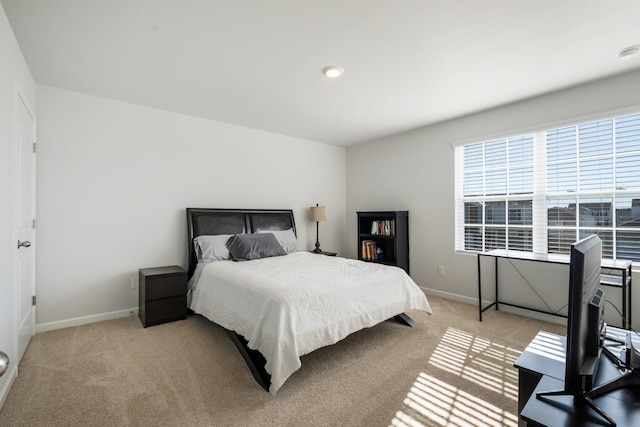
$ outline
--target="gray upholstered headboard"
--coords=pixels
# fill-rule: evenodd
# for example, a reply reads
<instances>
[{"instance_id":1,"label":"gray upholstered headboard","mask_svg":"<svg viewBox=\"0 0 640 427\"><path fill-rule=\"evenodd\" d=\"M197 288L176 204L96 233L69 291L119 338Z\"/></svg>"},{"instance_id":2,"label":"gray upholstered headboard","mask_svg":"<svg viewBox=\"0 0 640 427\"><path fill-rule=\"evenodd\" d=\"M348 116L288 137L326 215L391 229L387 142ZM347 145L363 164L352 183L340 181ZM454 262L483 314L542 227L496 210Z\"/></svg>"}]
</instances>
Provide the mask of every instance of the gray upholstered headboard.
<instances>
[{"instance_id":1,"label":"gray upholstered headboard","mask_svg":"<svg viewBox=\"0 0 640 427\"><path fill-rule=\"evenodd\" d=\"M187 215L189 263L188 278L192 276L197 263L193 241L195 237L202 235L233 234L253 233L265 230L285 230L291 228L296 233L293 210L255 209L219 209L197 208L186 208Z\"/></svg>"}]
</instances>

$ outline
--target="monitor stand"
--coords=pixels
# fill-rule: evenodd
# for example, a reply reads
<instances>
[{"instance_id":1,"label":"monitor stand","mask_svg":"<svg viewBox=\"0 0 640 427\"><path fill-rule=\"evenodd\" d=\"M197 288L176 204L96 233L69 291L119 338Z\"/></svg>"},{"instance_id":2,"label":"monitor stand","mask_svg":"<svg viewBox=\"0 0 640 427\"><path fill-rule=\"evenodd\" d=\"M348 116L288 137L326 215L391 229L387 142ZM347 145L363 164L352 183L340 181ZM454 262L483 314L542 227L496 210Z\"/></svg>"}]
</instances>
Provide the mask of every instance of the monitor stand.
<instances>
[{"instance_id":1,"label":"monitor stand","mask_svg":"<svg viewBox=\"0 0 640 427\"><path fill-rule=\"evenodd\" d=\"M541 392L536 394L536 398L549 402L552 400L547 397L554 396L573 396L575 404L579 402L585 404L591 408L596 412L609 423L609 426L616 427L616 422L603 410L593 401L588 392L575 392L560 390L556 391Z\"/></svg>"},{"instance_id":2,"label":"monitor stand","mask_svg":"<svg viewBox=\"0 0 640 427\"><path fill-rule=\"evenodd\" d=\"M627 332L625 342L625 358L624 363L619 367L625 370L623 375L599 386L593 389L587 393L590 398L594 398L623 387L634 386L640 386L640 354L634 345L631 339L631 333ZM602 347L605 353L615 364L620 364L620 360L605 347Z\"/></svg>"},{"instance_id":3,"label":"monitor stand","mask_svg":"<svg viewBox=\"0 0 640 427\"><path fill-rule=\"evenodd\" d=\"M593 401L589 391L575 390L568 390L564 390L548 391L536 393L536 398L547 402L553 404L553 400L549 397L556 396L573 396L575 404L582 404L586 405L592 409L608 422L608 426L616 426L615 421L602 409ZM600 355L600 350L597 357L592 358L588 368L584 370L591 375L591 378L594 378L597 371L597 364L599 363Z\"/></svg>"}]
</instances>

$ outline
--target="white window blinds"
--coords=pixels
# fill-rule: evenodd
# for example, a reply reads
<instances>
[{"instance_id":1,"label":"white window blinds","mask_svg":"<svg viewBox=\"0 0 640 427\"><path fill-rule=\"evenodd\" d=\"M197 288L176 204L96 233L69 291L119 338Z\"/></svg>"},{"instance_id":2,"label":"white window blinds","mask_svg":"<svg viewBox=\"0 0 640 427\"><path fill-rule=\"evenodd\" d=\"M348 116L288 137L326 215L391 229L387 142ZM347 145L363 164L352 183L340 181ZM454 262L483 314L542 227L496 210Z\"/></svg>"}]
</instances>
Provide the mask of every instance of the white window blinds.
<instances>
[{"instance_id":1,"label":"white window blinds","mask_svg":"<svg viewBox=\"0 0 640 427\"><path fill-rule=\"evenodd\" d=\"M547 253L569 253L571 243L592 234L597 234L603 240L603 257L640 261L640 114L569 126L508 138L455 147L456 177L456 250L477 252L500 249Z\"/></svg>"}]
</instances>

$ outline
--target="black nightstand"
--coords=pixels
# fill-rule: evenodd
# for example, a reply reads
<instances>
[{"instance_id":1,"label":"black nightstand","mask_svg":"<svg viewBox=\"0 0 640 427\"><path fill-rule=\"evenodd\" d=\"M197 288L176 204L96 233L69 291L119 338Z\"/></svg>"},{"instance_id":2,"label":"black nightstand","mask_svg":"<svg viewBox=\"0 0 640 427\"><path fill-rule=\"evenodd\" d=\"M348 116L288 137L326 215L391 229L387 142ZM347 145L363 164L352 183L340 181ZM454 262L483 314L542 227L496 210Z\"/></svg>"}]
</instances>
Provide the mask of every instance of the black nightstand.
<instances>
[{"instance_id":1,"label":"black nightstand","mask_svg":"<svg viewBox=\"0 0 640 427\"><path fill-rule=\"evenodd\" d=\"M329 256L337 256L337 254L336 252L332 252L322 251L318 252L310 251L311 253L324 255Z\"/></svg>"},{"instance_id":2,"label":"black nightstand","mask_svg":"<svg viewBox=\"0 0 640 427\"><path fill-rule=\"evenodd\" d=\"M143 326L146 327L176 320L185 319L187 312L187 272L179 266L164 266L166 267L145 268L139 270L139 316Z\"/></svg>"}]
</instances>

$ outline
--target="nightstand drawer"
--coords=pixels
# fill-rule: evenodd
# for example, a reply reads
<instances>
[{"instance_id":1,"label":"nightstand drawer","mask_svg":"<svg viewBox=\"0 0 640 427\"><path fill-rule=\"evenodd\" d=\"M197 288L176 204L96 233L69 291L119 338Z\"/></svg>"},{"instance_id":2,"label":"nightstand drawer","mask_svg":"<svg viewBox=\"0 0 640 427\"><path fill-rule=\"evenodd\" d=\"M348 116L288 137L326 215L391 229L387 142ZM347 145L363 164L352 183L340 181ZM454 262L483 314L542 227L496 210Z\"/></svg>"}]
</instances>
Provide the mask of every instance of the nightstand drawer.
<instances>
[{"instance_id":1,"label":"nightstand drawer","mask_svg":"<svg viewBox=\"0 0 640 427\"><path fill-rule=\"evenodd\" d=\"M144 294L145 301L150 301L186 295L187 291L187 285L186 274L184 275L146 277L145 282L145 296Z\"/></svg>"},{"instance_id":2,"label":"nightstand drawer","mask_svg":"<svg viewBox=\"0 0 640 427\"><path fill-rule=\"evenodd\" d=\"M164 267L145 268L139 270L139 296L141 302L187 295L187 274L185 270L178 266L166 266Z\"/></svg>"},{"instance_id":3,"label":"nightstand drawer","mask_svg":"<svg viewBox=\"0 0 640 427\"><path fill-rule=\"evenodd\" d=\"M139 269L139 317L144 327L186 318L187 310L187 272L179 266L169 266Z\"/></svg>"},{"instance_id":4,"label":"nightstand drawer","mask_svg":"<svg viewBox=\"0 0 640 427\"><path fill-rule=\"evenodd\" d=\"M176 320L185 319L187 312L187 296L183 296L158 300L145 302L141 307L140 318L144 327L155 325Z\"/></svg>"}]
</instances>

